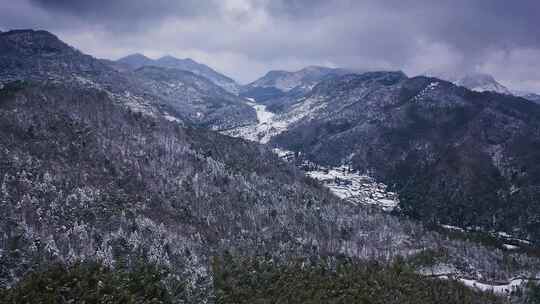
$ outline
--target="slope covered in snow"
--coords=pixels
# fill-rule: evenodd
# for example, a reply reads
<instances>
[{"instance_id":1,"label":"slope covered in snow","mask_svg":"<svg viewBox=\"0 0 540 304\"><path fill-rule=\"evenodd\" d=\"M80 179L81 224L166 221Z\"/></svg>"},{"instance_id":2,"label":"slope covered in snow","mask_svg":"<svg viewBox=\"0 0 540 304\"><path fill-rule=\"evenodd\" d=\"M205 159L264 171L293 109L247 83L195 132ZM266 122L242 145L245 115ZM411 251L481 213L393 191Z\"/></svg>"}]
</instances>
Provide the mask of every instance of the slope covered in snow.
<instances>
[{"instance_id":1,"label":"slope covered in snow","mask_svg":"<svg viewBox=\"0 0 540 304\"><path fill-rule=\"evenodd\" d=\"M493 92L502 94L511 95L511 91L506 87L495 80L490 74L471 74L464 77L454 82L456 85L463 86L471 90L479 92Z\"/></svg>"},{"instance_id":2,"label":"slope covered in snow","mask_svg":"<svg viewBox=\"0 0 540 304\"><path fill-rule=\"evenodd\" d=\"M255 109L257 116L258 123L228 130L223 132L224 134L235 137L240 137L245 139L262 143L267 143L272 137L281 133L287 130L289 126L305 118L309 118L309 115L321 109L321 107L312 107L312 102L301 103L293 107L291 111L285 114L278 115L267 110L267 105L257 104L254 99L250 98L246 103Z\"/></svg>"},{"instance_id":3,"label":"slope covered in snow","mask_svg":"<svg viewBox=\"0 0 540 304\"><path fill-rule=\"evenodd\" d=\"M396 193L387 191L387 187L385 184L376 182L372 177L351 170L345 166L330 168L322 168L315 170L307 171L306 174L311 177L320 181L339 197L352 203L366 205L377 206L381 208L385 211L391 211L398 207L399 201Z\"/></svg>"}]
</instances>

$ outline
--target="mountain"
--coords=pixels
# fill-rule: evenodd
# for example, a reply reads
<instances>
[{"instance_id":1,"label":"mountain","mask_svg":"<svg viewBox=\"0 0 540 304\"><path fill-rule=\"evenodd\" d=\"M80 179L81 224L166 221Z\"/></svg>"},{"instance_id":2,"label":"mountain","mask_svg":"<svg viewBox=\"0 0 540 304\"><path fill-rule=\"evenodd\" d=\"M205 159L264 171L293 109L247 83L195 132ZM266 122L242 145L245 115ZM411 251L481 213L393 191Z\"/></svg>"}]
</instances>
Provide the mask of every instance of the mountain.
<instances>
[{"instance_id":1,"label":"mountain","mask_svg":"<svg viewBox=\"0 0 540 304\"><path fill-rule=\"evenodd\" d=\"M224 130L256 122L256 115L254 109L246 104L243 99L226 91L209 80L203 77L188 71L170 68L165 68L150 66L144 66L135 70L135 74L143 79L145 87L149 88L152 93L168 101L175 113L183 113L184 118L187 115L189 122L195 125L220 130Z\"/></svg>"},{"instance_id":2,"label":"mountain","mask_svg":"<svg viewBox=\"0 0 540 304\"><path fill-rule=\"evenodd\" d=\"M533 102L540 104L540 94L533 93L529 92L517 91L512 91L513 95L521 97Z\"/></svg>"},{"instance_id":3,"label":"mountain","mask_svg":"<svg viewBox=\"0 0 540 304\"><path fill-rule=\"evenodd\" d=\"M171 268L174 272L187 278L199 288L205 288L210 253L230 250L243 254L270 254L282 259L294 255L330 254L335 251L359 257L376 257L381 262L395 254L443 246L452 253L447 263L469 265L484 274L488 271L482 264L489 260L489 272L505 267L497 262L500 252L467 246L457 242L435 243L433 235L414 224L390 216L344 204L318 185L306 179L293 168L284 164L269 149L200 129L185 129L165 119L139 115L117 105L115 101L95 90L51 85L46 86L14 83L5 87L0 93L0 144L2 156L2 175L0 204L5 215L0 222L3 247L1 277L6 282L23 273L37 261L49 260L67 262L82 258L102 260L106 265L131 262L142 257ZM473 253L485 257L481 262L470 258ZM352 238L364 245L350 244Z\"/></svg>"},{"instance_id":4,"label":"mountain","mask_svg":"<svg viewBox=\"0 0 540 304\"><path fill-rule=\"evenodd\" d=\"M486 74L470 74L454 82L457 85L463 86L468 88L474 91L480 92L484 92L488 91L508 95L512 95L523 98L536 103L540 105L540 95L535 93L512 90L510 90L506 87L502 85L493 78L493 76Z\"/></svg>"},{"instance_id":5,"label":"mountain","mask_svg":"<svg viewBox=\"0 0 540 304\"><path fill-rule=\"evenodd\" d=\"M241 96L255 99L259 102L264 102L268 100L290 95L297 96L305 93L312 89L317 83L326 78L350 73L350 71L343 69L314 66L310 66L295 72L281 71L271 71L259 79L243 87L241 91Z\"/></svg>"},{"instance_id":6,"label":"mountain","mask_svg":"<svg viewBox=\"0 0 540 304\"><path fill-rule=\"evenodd\" d=\"M180 96L166 95L152 87L146 85L155 83L141 77L142 73L123 73L103 60L99 60L83 53L64 43L51 33L44 31L22 30L0 33L0 84L18 80L65 85L98 89L111 96L120 103L132 110L150 115L169 115L182 124L209 127L217 129L244 125L246 121L255 121L255 114L253 110L239 105L240 101L224 91L213 88L214 92L213 96L207 96L208 92L199 92L202 86L192 86L193 80L184 87L193 93ZM185 105L199 103L196 113L193 108ZM224 94L225 98L217 98L218 94ZM209 83L203 79L200 83ZM204 104L207 100L210 104ZM206 96L204 100L200 98Z\"/></svg>"},{"instance_id":7,"label":"mountain","mask_svg":"<svg viewBox=\"0 0 540 304\"><path fill-rule=\"evenodd\" d=\"M377 280L401 290L390 278L395 273L405 275L403 284L410 286L416 277L429 273L422 281L435 289L440 281L430 277L444 275L469 284L481 278L487 287L490 281L508 281L504 286L513 286L515 277L531 278L540 268L538 259L500 247L484 247L466 240L452 239L404 218L346 202L293 166L283 161L267 146L223 135L199 126L192 126L188 116L180 123L169 116L174 106L170 101L186 93L186 106L199 106L189 95L197 89L196 100L208 103L205 98L220 90L192 73L146 66L132 73L120 73L103 63L64 44L49 32L17 31L0 34L1 87L0 91L0 299L16 282L31 282L23 285L31 290L19 296L34 295L32 292L50 292L51 277L54 286L61 286L59 300L69 288L85 289L87 272L71 274L77 279L64 281L65 275L62 269L50 265L63 264L81 270L79 262L98 262L88 284L121 293L126 284L129 290L137 289L131 284L132 276L123 273L117 278L124 286L110 286L93 278L103 278L110 269L136 269L140 262L164 268L158 274L146 275L144 282L153 282L145 291L153 290L158 279L154 275L166 276L162 282L175 297L173 302L210 303L221 294L222 274L236 264L228 262L222 270L219 263L220 257L258 258L274 263L305 260L305 265L330 265L340 257L357 260L375 260L374 264L393 267L387 276L381 273ZM336 93L343 94L349 78L324 82L314 89L314 95L334 87ZM402 74L380 79L383 91L405 80ZM244 263L247 275L259 278L252 265L267 279L271 269ZM254 281L249 276L243 281L227 280L233 286ZM174 289L176 280L182 280L182 291ZM407 276L402 270L410 268L418 273ZM169 100L153 91L177 96ZM271 275L283 281L279 272ZM333 87L345 79L345 84ZM366 272L364 277L370 277L372 272ZM42 271L52 276L41 276Z\"/></svg>"},{"instance_id":8,"label":"mountain","mask_svg":"<svg viewBox=\"0 0 540 304\"><path fill-rule=\"evenodd\" d=\"M540 94L532 93L528 93L522 96L520 96L526 99L534 102L538 104L540 104Z\"/></svg>"},{"instance_id":9,"label":"mountain","mask_svg":"<svg viewBox=\"0 0 540 304\"><path fill-rule=\"evenodd\" d=\"M449 73L442 73L433 71L429 71L423 74L429 77L439 78L453 83L460 86L463 86L471 90L479 92L484 92L488 91L525 98L536 103L540 103L540 95L534 93L515 90L511 90L494 79L494 77L488 74L477 73L469 74L465 76L460 76L456 73L453 74Z\"/></svg>"},{"instance_id":10,"label":"mountain","mask_svg":"<svg viewBox=\"0 0 540 304\"><path fill-rule=\"evenodd\" d=\"M503 94L510 95L512 94L510 90L495 80L491 75L478 73L476 74L470 74L454 82L456 85L463 86L471 90L479 92L483 92L488 91Z\"/></svg>"},{"instance_id":11,"label":"mountain","mask_svg":"<svg viewBox=\"0 0 540 304\"><path fill-rule=\"evenodd\" d=\"M257 128L242 127L236 135L254 139L262 138L274 146L300 154L315 165L336 168L345 165L348 171L366 174L387 185L389 190L398 193L400 211L428 223L437 223L465 227L481 227L486 231L507 231L524 238L540 241L540 223L537 216L540 212L540 106L521 98L489 92L478 93L439 79L424 77L409 78L399 72L377 72L358 75L347 75L326 80L318 84L307 94ZM337 183L336 190L351 189L346 185ZM254 136L250 131L263 133Z\"/></svg>"},{"instance_id":12,"label":"mountain","mask_svg":"<svg viewBox=\"0 0 540 304\"><path fill-rule=\"evenodd\" d=\"M73 82L80 80L80 82L93 80L99 78L105 81L115 76L115 73L105 64L87 55L85 55L61 41L57 37L46 31L20 30L16 30L0 33L0 50L2 50L0 60L0 81L5 82L24 79L24 80L58 82L67 80ZM88 79L81 79L86 76Z\"/></svg>"},{"instance_id":13,"label":"mountain","mask_svg":"<svg viewBox=\"0 0 540 304\"><path fill-rule=\"evenodd\" d=\"M117 60L116 62L130 67L135 70L144 66L155 66L167 68L171 68L189 71L193 73L206 78L231 93L238 94L239 86L234 80L222 74L203 64L196 62L190 58L180 59L168 55L155 60L149 58L140 54L132 54Z\"/></svg>"},{"instance_id":14,"label":"mountain","mask_svg":"<svg viewBox=\"0 0 540 304\"><path fill-rule=\"evenodd\" d=\"M144 66L149 65L153 65L154 62L155 61L141 54L137 53L136 54L132 54L117 60L116 59L116 63L131 67L133 69L137 69Z\"/></svg>"}]
</instances>

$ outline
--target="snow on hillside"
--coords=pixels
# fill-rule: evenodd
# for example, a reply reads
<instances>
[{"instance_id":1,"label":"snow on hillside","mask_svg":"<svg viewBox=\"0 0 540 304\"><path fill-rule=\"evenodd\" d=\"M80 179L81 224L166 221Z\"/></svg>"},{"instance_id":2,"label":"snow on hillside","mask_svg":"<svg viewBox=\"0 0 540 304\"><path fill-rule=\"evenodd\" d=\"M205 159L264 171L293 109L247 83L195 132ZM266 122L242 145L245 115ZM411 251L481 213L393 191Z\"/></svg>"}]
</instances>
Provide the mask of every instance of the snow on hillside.
<instances>
[{"instance_id":1,"label":"snow on hillside","mask_svg":"<svg viewBox=\"0 0 540 304\"><path fill-rule=\"evenodd\" d=\"M319 166L305 160L299 167L303 168L308 176L321 182L333 192L337 196L348 202L358 205L367 205L380 207L383 211L391 211L398 208L399 201L397 194L393 192L387 191L387 185L377 182L369 176L352 170L348 166L330 167ZM295 156L294 152L276 148L273 151L281 158L287 161L295 161Z\"/></svg>"},{"instance_id":2,"label":"snow on hillside","mask_svg":"<svg viewBox=\"0 0 540 304\"><path fill-rule=\"evenodd\" d=\"M471 90L479 92L485 92L489 91L509 95L511 94L510 90L495 80L491 75L477 73L479 74L471 74L464 77L454 82L455 85L467 87Z\"/></svg>"},{"instance_id":3,"label":"snow on hillside","mask_svg":"<svg viewBox=\"0 0 540 304\"><path fill-rule=\"evenodd\" d=\"M391 211L399 207L399 199L396 193L388 191L385 184L377 182L370 176L351 170L348 166L330 167L319 166L306 161L299 167L303 168L308 176L321 182L333 192L337 196L351 203L356 204L375 206L379 207L385 211ZM287 161L294 161L295 157L294 152L276 148L273 151L281 158Z\"/></svg>"},{"instance_id":4,"label":"snow on hillside","mask_svg":"<svg viewBox=\"0 0 540 304\"><path fill-rule=\"evenodd\" d=\"M454 265L450 265L445 263L439 263L434 265L418 269L417 273L427 276L436 277L440 279L449 280L449 279L456 280L471 288L487 292L492 292L501 296L508 295L515 291L519 288L522 287L530 281L535 281L539 278L537 276L527 277L516 277L501 281L487 281L470 277L470 273L469 275L457 269Z\"/></svg>"},{"instance_id":5,"label":"snow on hillside","mask_svg":"<svg viewBox=\"0 0 540 304\"><path fill-rule=\"evenodd\" d=\"M396 193L387 191L385 184L376 182L374 179L367 175L360 174L352 170L345 166L331 168L324 168L317 170L307 171L306 174L311 177L320 181L339 197L349 202L357 204L378 206L385 211L391 211L398 207L399 201Z\"/></svg>"},{"instance_id":6,"label":"snow on hillside","mask_svg":"<svg viewBox=\"0 0 540 304\"><path fill-rule=\"evenodd\" d=\"M503 94L509 94L509 93L508 89L503 86L494 83L492 84L487 84L470 88L471 90L479 92L493 92Z\"/></svg>"},{"instance_id":7,"label":"snow on hillside","mask_svg":"<svg viewBox=\"0 0 540 304\"><path fill-rule=\"evenodd\" d=\"M464 284L464 285L484 291L489 291L501 295L508 294L515 290L519 287L526 283L526 280L520 279L514 279L504 284L494 284L482 283L476 280L470 279L461 278L457 279Z\"/></svg>"},{"instance_id":8,"label":"snow on hillside","mask_svg":"<svg viewBox=\"0 0 540 304\"><path fill-rule=\"evenodd\" d=\"M245 139L262 143L267 143L272 137L281 133L287 130L288 126L301 120L301 119L308 118L310 114L322 108L324 106L313 106L314 100L307 100L306 102L302 102L293 107L292 111L283 115L277 115L267 110L265 105L257 104L253 99L249 99L246 103L255 109L257 116L258 122L257 124L245 126L225 131L224 134L235 137L240 137Z\"/></svg>"}]
</instances>

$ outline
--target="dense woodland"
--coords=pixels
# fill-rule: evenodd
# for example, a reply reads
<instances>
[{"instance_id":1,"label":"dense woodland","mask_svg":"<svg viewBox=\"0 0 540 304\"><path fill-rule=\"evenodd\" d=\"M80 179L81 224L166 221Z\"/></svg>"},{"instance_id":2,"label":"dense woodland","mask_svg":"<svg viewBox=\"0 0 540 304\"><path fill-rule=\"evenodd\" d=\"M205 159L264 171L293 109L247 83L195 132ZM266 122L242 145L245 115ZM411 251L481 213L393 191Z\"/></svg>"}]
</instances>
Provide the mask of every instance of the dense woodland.
<instances>
[{"instance_id":1,"label":"dense woodland","mask_svg":"<svg viewBox=\"0 0 540 304\"><path fill-rule=\"evenodd\" d=\"M0 290L0 301L7 304L24 303L41 303L46 304L71 303L174 303L181 299L185 289L185 282L169 276L167 270L162 268L153 266L142 262L132 269L118 269L114 270L94 262L87 263L79 263L69 266L54 264L26 276L12 288Z\"/></svg>"},{"instance_id":2,"label":"dense woodland","mask_svg":"<svg viewBox=\"0 0 540 304\"><path fill-rule=\"evenodd\" d=\"M509 300L488 292L475 291L455 281L430 278L416 274L401 261L397 261L387 267L374 262L363 263L344 258L317 260L299 260L277 262L267 257L235 257L226 253L212 259L213 282L214 290L211 299L216 303L374 303L454 303L458 304L479 303L510 303ZM0 289L0 300L4 303L144 303L183 303L189 301L186 297L186 281L173 275L165 268L139 261L132 269L119 268L113 269L94 262L76 263L69 266L58 264L49 265L38 271L28 274L10 289ZM511 299L525 303L535 303L539 299L537 290L526 292L519 291L513 294Z\"/></svg>"},{"instance_id":3,"label":"dense woodland","mask_svg":"<svg viewBox=\"0 0 540 304\"><path fill-rule=\"evenodd\" d=\"M226 255L223 259L214 259L215 271L216 298L218 303L364 303L434 303L460 304L475 303L507 303L504 299L491 294L474 291L455 281L426 278L414 273L399 261L386 268L374 262L360 263L347 259L327 260L317 261L301 260L280 264L264 258L257 259L253 258L235 259Z\"/></svg>"},{"instance_id":4,"label":"dense woodland","mask_svg":"<svg viewBox=\"0 0 540 304\"><path fill-rule=\"evenodd\" d=\"M375 262L361 262L342 257L330 259L300 259L285 261L277 261L268 257L239 257L226 253L212 258L213 292L208 299L216 303L363 303L367 304L388 303L446 303L467 304L471 303L486 304L521 303L530 304L537 303L540 299L540 287L532 284L514 292L508 297L497 296L492 293L476 291L467 287L456 281L425 277L415 273L402 260L398 260L390 265L384 266ZM165 268L139 261L135 266L129 269L119 267L112 269L94 262L76 263L70 266L54 264L26 276L10 289L0 289L0 302L5 303L131 303L189 303L187 296L187 282L180 277L174 276Z\"/></svg>"}]
</instances>

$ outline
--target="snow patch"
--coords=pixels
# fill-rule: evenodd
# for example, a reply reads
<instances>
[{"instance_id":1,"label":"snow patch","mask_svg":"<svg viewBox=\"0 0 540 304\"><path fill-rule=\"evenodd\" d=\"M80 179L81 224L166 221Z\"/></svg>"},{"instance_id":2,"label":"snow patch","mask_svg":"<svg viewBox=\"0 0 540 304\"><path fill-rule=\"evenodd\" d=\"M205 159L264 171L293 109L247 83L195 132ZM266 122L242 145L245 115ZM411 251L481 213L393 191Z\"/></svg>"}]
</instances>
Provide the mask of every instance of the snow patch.
<instances>
[{"instance_id":1,"label":"snow patch","mask_svg":"<svg viewBox=\"0 0 540 304\"><path fill-rule=\"evenodd\" d=\"M174 122L181 123L181 122L178 118L173 116L166 112L164 114L164 118L169 121L172 122Z\"/></svg>"},{"instance_id":2,"label":"snow patch","mask_svg":"<svg viewBox=\"0 0 540 304\"><path fill-rule=\"evenodd\" d=\"M494 284L482 283L476 280L472 279L459 278L458 280L467 286L478 289L482 291L490 291L497 294L508 294L515 290L522 285L528 281L521 279L514 279L505 284Z\"/></svg>"},{"instance_id":3,"label":"snow patch","mask_svg":"<svg viewBox=\"0 0 540 304\"><path fill-rule=\"evenodd\" d=\"M349 202L356 204L377 206L386 211L391 211L397 208L399 204L399 200L397 194L393 192L387 191L387 185L377 182L369 176L351 170L344 166L329 168L321 167L314 170L306 171L307 175L322 182L327 187L337 196Z\"/></svg>"},{"instance_id":4,"label":"snow patch","mask_svg":"<svg viewBox=\"0 0 540 304\"><path fill-rule=\"evenodd\" d=\"M319 166L305 160L300 166L304 170L306 175L319 181L337 196L346 201L358 205L366 205L378 207L385 211L391 211L398 208L399 203L398 194L388 191L386 185L376 181L371 177L353 170L344 165L337 167L329 167ZM274 147L273 152L286 161L295 161L296 156L294 152Z\"/></svg>"},{"instance_id":5,"label":"snow patch","mask_svg":"<svg viewBox=\"0 0 540 304\"><path fill-rule=\"evenodd\" d=\"M438 82L432 82L427 86L414 97L413 100L417 101L423 99L429 92L434 90L438 87L440 83Z\"/></svg>"},{"instance_id":6,"label":"snow patch","mask_svg":"<svg viewBox=\"0 0 540 304\"><path fill-rule=\"evenodd\" d=\"M320 109L326 105L313 106L315 100L310 100L296 104L289 113L280 115L268 111L266 105L258 104L251 98L246 103L255 109L257 117L258 123L229 130L224 131L223 133L230 136L243 138L252 141L263 143L268 143L271 138L287 130L289 126L305 118L309 118L311 114Z\"/></svg>"},{"instance_id":7,"label":"snow patch","mask_svg":"<svg viewBox=\"0 0 540 304\"><path fill-rule=\"evenodd\" d=\"M508 244L504 244L502 245L503 247L504 248L508 250L515 250L519 249L519 246Z\"/></svg>"},{"instance_id":8,"label":"snow patch","mask_svg":"<svg viewBox=\"0 0 540 304\"><path fill-rule=\"evenodd\" d=\"M464 232L465 230L462 228L456 226L446 225L441 225L441 227L449 230Z\"/></svg>"}]
</instances>

